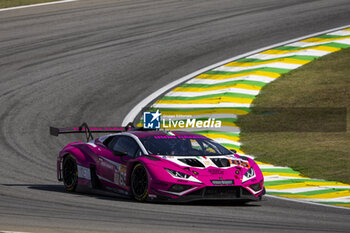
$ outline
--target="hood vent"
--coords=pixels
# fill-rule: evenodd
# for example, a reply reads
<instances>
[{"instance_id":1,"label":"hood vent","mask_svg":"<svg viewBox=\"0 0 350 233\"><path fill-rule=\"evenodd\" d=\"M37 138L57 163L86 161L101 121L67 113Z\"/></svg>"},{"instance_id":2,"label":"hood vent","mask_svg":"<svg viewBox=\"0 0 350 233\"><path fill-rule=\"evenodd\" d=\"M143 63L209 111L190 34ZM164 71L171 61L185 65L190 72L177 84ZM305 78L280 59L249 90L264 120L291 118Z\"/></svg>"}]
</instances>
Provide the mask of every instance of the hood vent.
<instances>
[{"instance_id":1,"label":"hood vent","mask_svg":"<svg viewBox=\"0 0 350 233\"><path fill-rule=\"evenodd\" d=\"M218 167L230 167L230 161L228 159L224 158L211 158L212 162Z\"/></svg>"},{"instance_id":2,"label":"hood vent","mask_svg":"<svg viewBox=\"0 0 350 233\"><path fill-rule=\"evenodd\" d=\"M205 167L200 161L196 159L187 158L185 159L177 159L180 161L192 167Z\"/></svg>"}]
</instances>

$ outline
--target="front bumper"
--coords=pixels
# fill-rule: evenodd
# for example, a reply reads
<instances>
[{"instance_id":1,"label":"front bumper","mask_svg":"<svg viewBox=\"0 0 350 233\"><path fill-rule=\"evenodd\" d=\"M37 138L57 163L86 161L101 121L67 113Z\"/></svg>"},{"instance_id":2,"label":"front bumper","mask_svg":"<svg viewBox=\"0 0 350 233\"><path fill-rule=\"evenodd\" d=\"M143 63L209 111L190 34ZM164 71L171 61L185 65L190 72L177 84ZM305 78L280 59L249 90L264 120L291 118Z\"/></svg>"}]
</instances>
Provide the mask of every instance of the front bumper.
<instances>
[{"instance_id":1,"label":"front bumper","mask_svg":"<svg viewBox=\"0 0 350 233\"><path fill-rule=\"evenodd\" d=\"M152 199L157 201L176 202L187 202L205 200L220 200L227 201L231 200L250 201L260 201L262 197L265 193L265 187L256 195L254 195L248 191L248 190L241 186L208 186L201 189L191 192L180 197L174 198L162 194L154 190L151 190L158 195L157 197Z\"/></svg>"}]
</instances>

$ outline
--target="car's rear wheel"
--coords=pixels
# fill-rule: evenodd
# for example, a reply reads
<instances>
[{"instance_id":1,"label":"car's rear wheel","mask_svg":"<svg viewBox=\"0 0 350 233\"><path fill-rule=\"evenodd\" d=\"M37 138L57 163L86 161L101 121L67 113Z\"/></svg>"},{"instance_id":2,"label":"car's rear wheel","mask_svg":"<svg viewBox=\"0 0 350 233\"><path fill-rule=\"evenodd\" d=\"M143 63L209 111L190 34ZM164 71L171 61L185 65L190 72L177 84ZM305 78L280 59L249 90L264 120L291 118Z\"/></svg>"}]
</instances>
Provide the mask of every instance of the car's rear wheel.
<instances>
[{"instance_id":1,"label":"car's rear wheel","mask_svg":"<svg viewBox=\"0 0 350 233\"><path fill-rule=\"evenodd\" d=\"M71 192L75 191L76 188L78 183L78 175L77 164L75 158L71 155L70 154L66 156L63 161L62 171L63 179L64 186L66 190Z\"/></svg>"},{"instance_id":2,"label":"car's rear wheel","mask_svg":"<svg viewBox=\"0 0 350 233\"><path fill-rule=\"evenodd\" d=\"M137 164L133 169L131 176L131 190L133 195L136 200L141 201L145 201L148 196L148 177L147 172L143 165L141 164Z\"/></svg>"}]
</instances>

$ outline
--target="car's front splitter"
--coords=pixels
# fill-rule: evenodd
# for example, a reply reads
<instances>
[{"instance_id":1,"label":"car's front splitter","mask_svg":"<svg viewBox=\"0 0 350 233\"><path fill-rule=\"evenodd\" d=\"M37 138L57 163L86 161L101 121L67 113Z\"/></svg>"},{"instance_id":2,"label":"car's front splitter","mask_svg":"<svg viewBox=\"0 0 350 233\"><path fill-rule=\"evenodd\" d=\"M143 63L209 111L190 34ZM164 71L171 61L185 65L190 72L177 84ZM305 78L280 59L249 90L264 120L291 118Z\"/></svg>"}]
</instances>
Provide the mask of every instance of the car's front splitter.
<instances>
[{"instance_id":1,"label":"car's front splitter","mask_svg":"<svg viewBox=\"0 0 350 233\"><path fill-rule=\"evenodd\" d=\"M236 200L247 201L260 201L262 197L265 193L265 189L263 189L256 195L251 194L248 190L241 186L208 186L201 189L191 192L180 197L173 197L163 194L153 189L151 191L157 195L153 195L148 199L151 201L179 202L187 202L205 200L217 200L228 201L232 200L232 201Z\"/></svg>"}]
</instances>

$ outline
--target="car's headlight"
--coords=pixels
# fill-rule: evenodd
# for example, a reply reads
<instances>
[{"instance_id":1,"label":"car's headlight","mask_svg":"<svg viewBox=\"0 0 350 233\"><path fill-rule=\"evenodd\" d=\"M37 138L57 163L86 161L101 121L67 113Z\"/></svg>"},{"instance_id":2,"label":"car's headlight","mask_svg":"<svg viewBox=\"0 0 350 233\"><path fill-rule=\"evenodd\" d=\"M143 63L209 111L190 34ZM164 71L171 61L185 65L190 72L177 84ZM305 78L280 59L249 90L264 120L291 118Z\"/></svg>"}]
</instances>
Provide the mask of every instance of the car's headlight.
<instances>
[{"instance_id":1,"label":"car's headlight","mask_svg":"<svg viewBox=\"0 0 350 233\"><path fill-rule=\"evenodd\" d=\"M255 177L255 172L252 166L248 171L244 174L242 182L244 182L251 179Z\"/></svg>"},{"instance_id":2,"label":"car's headlight","mask_svg":"<svg viewBox=\"0 0 350 233\"><path fill-rule=\"evenodd\" d=\"M171 175L176 178L189 179L191 176L187 174L177 171L165 168L166 171Z\"/></svg>"}]
</instances>

